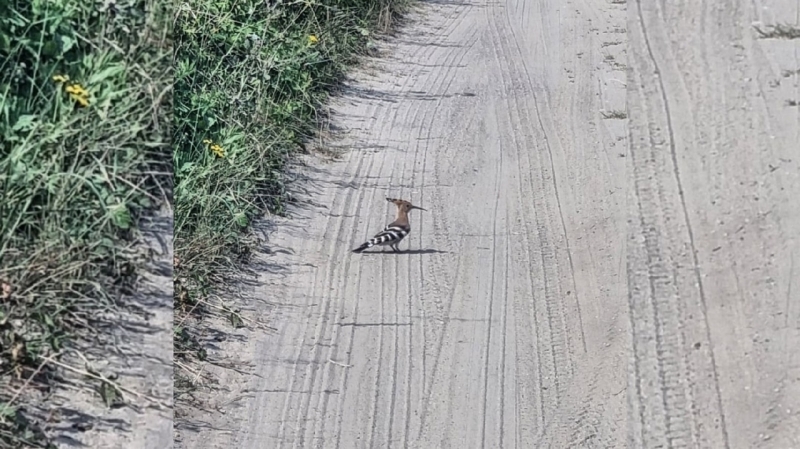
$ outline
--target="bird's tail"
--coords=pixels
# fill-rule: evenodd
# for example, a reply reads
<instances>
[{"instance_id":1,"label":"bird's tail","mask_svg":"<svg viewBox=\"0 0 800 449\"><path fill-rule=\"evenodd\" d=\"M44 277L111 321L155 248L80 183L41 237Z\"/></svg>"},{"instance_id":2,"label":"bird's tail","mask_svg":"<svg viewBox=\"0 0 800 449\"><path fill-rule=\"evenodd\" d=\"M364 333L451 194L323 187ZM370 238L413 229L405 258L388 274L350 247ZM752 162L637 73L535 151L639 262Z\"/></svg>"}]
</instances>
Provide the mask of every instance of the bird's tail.
<instances>
[{"instance_id":1,"label":"bird's tail","mask_svg":"<svg viewBox=\"0 0 800 449\"><path fill-rule=\"evenodd\" d=\"M372 241L367 241L358 247L352 250L352 252L357 253L359 253L363 251L368 248L372 247L373 245Z\"/></svg>"}]
</instances>

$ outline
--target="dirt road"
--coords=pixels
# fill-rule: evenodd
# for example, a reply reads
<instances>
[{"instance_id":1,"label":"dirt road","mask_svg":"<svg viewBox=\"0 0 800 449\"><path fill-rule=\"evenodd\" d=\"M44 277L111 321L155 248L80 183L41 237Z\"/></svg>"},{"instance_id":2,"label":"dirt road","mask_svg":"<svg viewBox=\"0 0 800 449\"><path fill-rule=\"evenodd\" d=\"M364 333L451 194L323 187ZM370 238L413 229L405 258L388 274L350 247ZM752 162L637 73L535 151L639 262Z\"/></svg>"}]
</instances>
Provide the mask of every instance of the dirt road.
<instances>
[{"instance_id":1,"label":"dirt road","mask_svg":"<svg viewBox=\"0 0 800 449\"><path fill-rule=\"evenodd\" d=\"M333 111L334 125L346 132L342 160L326 164L316 160L302 170L310 201L270 236L270 246L293 252L270 257L270 262L287 269L282 277L265 273L261 297L276 302L271 322L278 335L253 335L244 352L227 350L253 362L258 375L239 391L244 398L225 407L226 417L209 425L224 432L183 432L184 448L340 447L345 448L539 447L577 441L607 447L624 443L628 326L625 267L626 129L623 117L625 106L625 6L593 1L565 5L520 0L505 2L429 2L397 38L391 38L375 68L362 70ZM401 245L405 254L349 252L392 220L393 210L386 197L405 198L429 210L411 216L412 233Z\"/></svg>"},{"instance_id":2,"label":"dirt road","mask_svg":"<svg viewBox=\"0 0 800 449\"><path fill-rule=\"evenodd\" d=\"M209 401L220 413L196 416L179 433L183 448L334 448L797 447L800 403L800 307L797 303L798 256L798 110L785 102L799 99L798 40L757 40L749 21L795 17L798 8L746 3L720 8L688 1L670 8L596 0L571 2L510 0L506 1L427 2L402 33L383 46L383 56L359 73L331 111L342 158L328 163L315 156L300 171L305 189L291 220L280 220L268 243L275 253L265 260L278 271L265 273L250 305L257 318L269 318L276 334L251 334L247 342L229 342L213 355L252 363L253 376L219 370L224 391ZM429 211L413 211L404 254L349 252L393 219L387 196L407 199Z\"/></svg>"},{"instance_id":3,"label":"dirt road","mask_svg":"<svg viewBox=\"0 0 800 449\"><path fill-rule=\"evenodd\" d=\"M785 448L800 447L800 235L800 110L790 102L800 100L800 39L788 39L780 34L765 39L752 24L771 34L770 24L800 23L800 4L796 1L739 1L722 8L688 0L666 6L653 1L629 6L630 73L628 97L634 182L628 251L632 330L635 361L630 385L632 441L634 447L694 447Z\"/></svg>"}]
</instances>

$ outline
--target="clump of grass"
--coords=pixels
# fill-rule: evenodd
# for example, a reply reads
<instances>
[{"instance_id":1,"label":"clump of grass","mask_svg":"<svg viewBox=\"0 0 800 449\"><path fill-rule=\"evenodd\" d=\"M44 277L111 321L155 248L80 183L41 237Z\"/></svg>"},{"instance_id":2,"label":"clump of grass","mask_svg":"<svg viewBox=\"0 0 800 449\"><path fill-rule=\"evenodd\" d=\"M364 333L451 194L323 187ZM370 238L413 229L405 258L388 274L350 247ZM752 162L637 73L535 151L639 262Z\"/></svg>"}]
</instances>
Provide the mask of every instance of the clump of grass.
<instances>
[{"instance_id":1,"label":"clump of grass","mask_svg":"<svg viewBox=\"0 0 800 449\"><path fill-rule=\"evenodd\" d=\"M753 25L754 29L758 32L761 38L768 39L800 39L800 27L795 25L781 24L763 27L757 25Z\"/></svg>"},{"instance_id":2,"label":"clump of grass","mask_svg":"<svg viewBox=\"0 0 800 449\"><path fill-rule=\"evenodd\" d=\"M793 70L782 70L782 76L787 78L792 76L796 76L800 75L800 69L797 69Z\"/></svg>"},{"instance_id":3,"label":"clump of grass","mask_svg":"<svg viewBox=\"0 0 800 449\"><path fill-rule=\"evenodd\" d=\"M627 118L627 114L626 111L620 110L612 110L610 111L601 111L601 115L603 119L623 119Z\"/></svg>"},{"instance_id":4,"label":"clump of grass","mask_svg":"<svg viewBox=\"0 0 800 449\"><path fill-rule=\"evenodd\" d=\"M140 256L131 246L139 216L169 197L172 181L169 149L171 104L170 44L167 32L172 13L162 2L139 0L100 4L75 0L8 0L0 11L0 241L0 447L46 447L46 432L37 429L33 408L25 405L26 390L55 385L59 378L49 360L58 360L63 351L79 339L88 344L98 329L112 323L116 295L131 288Z\"/></svg>"},{"instance_id":5,"label":"clump of grass","mask_svg":"<svg viewBox=\"0 0 800 449\"><path fill-rule=\"evenodd\" d=\"M178 367L186 367L190 361L206 357L197 339L197 326L193 320L213 311L206 299L211 289L223 289L249 258L252 246L248 232L251 222L265 214L282 214L289 198L286 188L285 165L295 152L303 151L303 142L316 131L320 113L318 109L360 54L366 53L376 33L387 30L407 5L407 0L320 0L304 2L245 0L192 0L182 3L176 15L174 164L176 181L175 238L175 355ZM191 386L189 369L176 371L176 401Z\"/></svg>"}]
</instances>

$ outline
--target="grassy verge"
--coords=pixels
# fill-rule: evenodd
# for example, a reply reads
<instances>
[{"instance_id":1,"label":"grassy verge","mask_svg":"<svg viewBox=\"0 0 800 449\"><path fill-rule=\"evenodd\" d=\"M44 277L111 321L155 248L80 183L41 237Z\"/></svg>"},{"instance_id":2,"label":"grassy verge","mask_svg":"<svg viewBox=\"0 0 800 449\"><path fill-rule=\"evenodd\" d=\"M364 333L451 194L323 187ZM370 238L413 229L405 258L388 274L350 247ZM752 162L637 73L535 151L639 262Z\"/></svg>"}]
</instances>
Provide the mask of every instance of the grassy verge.
<instances>
[{"instance_id":1,"label":"grassy verge","mask_svg":"<svg viewBox=\"0 0 800 449\"><path fill-rule=\"evenodd\" d=\"M303 148L303 142L315 132L320 119L318 109L346 72L372 45L375 34L387 31L411 0L308 0L263 2L259 0L192 0L182 3L176 22L174 163L176 178L175 244L175 318L176 400L179 404L197 376L191 366L206 355L198 340L198 320L211 313L224 315L235 327L243 323L235 311L207 300L210 290L224 288L235 273L240 273L253 247L247 235L251 222L266 213L281 214L288 198L283 170L288 159Z\"/></svg>"},{"instance_id":2,"label":"grassy verge","mask_svg":"<svg viewBox=\"0 0 800 449\"><path fill-rule=\"evenodd\" d=\"M62 379L50 360L57 360L77 342L89 344L99 331L114 325L117 295L132 287L141 256L130 246L137 233L137 218L169 196L172 186L171 136L172 90L170 27L172 19L172 6L152 0L128 0L114 3L71 0L7 0L0 9L0 245L0 447L48 447L47 426L28 400L34 392L47 392Z\"/></svg>"}]
</instances>

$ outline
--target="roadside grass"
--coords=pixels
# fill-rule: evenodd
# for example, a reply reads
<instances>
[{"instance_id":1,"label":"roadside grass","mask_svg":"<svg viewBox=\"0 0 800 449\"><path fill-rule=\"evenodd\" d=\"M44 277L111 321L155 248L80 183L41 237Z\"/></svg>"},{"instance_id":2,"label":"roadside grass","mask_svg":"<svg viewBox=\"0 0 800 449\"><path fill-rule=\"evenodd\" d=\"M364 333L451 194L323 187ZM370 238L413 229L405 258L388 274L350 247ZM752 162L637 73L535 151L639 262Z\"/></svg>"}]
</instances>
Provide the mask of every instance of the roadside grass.
<instances>
[{"instance_id":1,"label":"roadside grass","mask_svg":"<svg viewBox=\"0 0 800 449\"><path fill-rule=\"evenodd\" d=\"M787 24L777 24L768 26L752 25L762 39L800 39L800 26Z\"/></svg>"},{"instance_id":2,"label":"roadside grass","mask_svg":"<svg viewBox=\"0 0 800 449\"><path fill-rule=\"evenodd\" d=\"M623 119L627 118L627 112L623 110L605 110L600 112L602 119Z\"/></svg>"},{"instance_id":3,"label":"roadside grass","mask_svg":"<svg viewBox=\"0 0 800 449\"><path fill-rule=\"evenodd\" d=\"M133 245L139 217L172 198L172 162L170 157L172 82L170 28L173 10L167 3L150 0L126 0L114 3L71 0L7 0L0 9L0 225L0 447L50 447L47 421L35 403L35 396L43 397L65 383L60 368L78 346L92 345L98 335L116 324L115 318L122 310L116 299L133 288L143 256Z\"/></svg>"},{"instance_id":4,"label":"roadside grass","mask_svg":"<svg viewBox=\"0 0 800 449\"><path fill-rule=\"evenodd\" d=\"M322 0L274 1L192 0L182 3L176 14L175 91L174 163L176 180L174 294L175 316L174 339L176 404L187 404L202 377L199 365L207 359L201 343L201 320L211 315L223 317L234 327L251 326L236 310L235 304L218 302L214 293L228 290L243 273L256 243L249 232L252 221L271 214L281 215L290 197L287 191L286 164L296 153L305 151L304 142L314 135L322 118L319 108L342 79L346 71L372 48L376 35L390 30L408 7L411 0Z\"/></svg>"}]
</instances>

